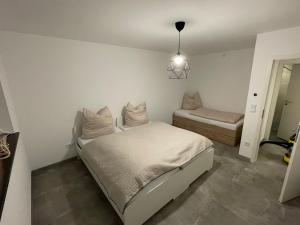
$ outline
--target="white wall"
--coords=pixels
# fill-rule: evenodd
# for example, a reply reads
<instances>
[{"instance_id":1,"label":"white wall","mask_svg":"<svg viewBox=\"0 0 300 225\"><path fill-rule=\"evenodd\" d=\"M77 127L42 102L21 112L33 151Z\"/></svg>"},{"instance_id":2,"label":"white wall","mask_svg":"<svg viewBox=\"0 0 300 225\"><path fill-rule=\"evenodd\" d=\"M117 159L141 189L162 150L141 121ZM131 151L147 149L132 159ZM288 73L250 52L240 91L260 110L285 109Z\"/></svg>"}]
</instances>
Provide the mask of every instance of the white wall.
<instances>
[{"instance_id":1,"label":"white wall","mask_svg":"<svg viewBox=\"0 0 300 225\"><path fill-rule=\"evenodd\" d=\"M22 135L21 133L17 147L14 161L11 174L5 202L2 214L0 225L14 225L18 224L27 225L31 225L31 173L27 158L26 152L22 142ZM3 68L1 58L0 59L0 86L2 90L3 95L0 96L0 98L5 98L6 105L1 105L1 111L4 107L7 113L5 117L4 114L1 114L2 118L1 121L5 120L10 122L6 123L11 125L7 128L11 131L19 131L18 126L16 118L14 111L14 106L10 97L9 90L5 75L5 72Z\"/></svg>"},{"instance_id":2,"label":"white wall","mask_svg":"<svg viewBox=\"0 0 300 225\"><path fill-rule=\"evenodd\" d=\"M108 105L115 116L119 115L123 106L129 101L136 103L146 101L151 119L171 122L172 112L180 106L186 82L185 80L169 80L166 69L170 58L168 54L158 52L77 41L2 31L0 35L0 50L2 54L4 66L8 75L8 82L11 88L11 92L20 126L24 134L24 143L29 155L32 168L36 169L62 160L74 155L74 151L65 146L71 142L72 129L76 112L84 107L96 110L103 106Z\"/></svg>"},{"instance_id":3,"label":"white wall","mask_svg":"<svg viewBox=\"0 0 300 225\"><path fill-rule=\"evenodd\" d=\"M193 56L191 60L192 65L191 66L192 70L189 82L189 88L192 92L196 90L200 93L204 106L211 108L227 111L244 113L245 109L250 78L254 49L245 49L241 50L229 51L227 52Z\"/></svg>"},{"instance_id":4,"label":"white wall","mask_svg":"<svg viewBox=\"0 0 300 225\"><path fill-rule=\"evenodd\" d=\"M259 142L260 131L262 119L262 114L265 104L270 76L274 59L278 60L292 58L300 58L300 27L296 27L294 28L286 29L277 31L259 34L257 37L252 69L249 90L247 100L245 120L244 125L240 150L240 154L251 159L251 161L255 161L257 158ZM252 113L250 109L254 106L256 106L256 111ZM257 92L257 96L253 95Z\"/></svg>"}]
</instances>

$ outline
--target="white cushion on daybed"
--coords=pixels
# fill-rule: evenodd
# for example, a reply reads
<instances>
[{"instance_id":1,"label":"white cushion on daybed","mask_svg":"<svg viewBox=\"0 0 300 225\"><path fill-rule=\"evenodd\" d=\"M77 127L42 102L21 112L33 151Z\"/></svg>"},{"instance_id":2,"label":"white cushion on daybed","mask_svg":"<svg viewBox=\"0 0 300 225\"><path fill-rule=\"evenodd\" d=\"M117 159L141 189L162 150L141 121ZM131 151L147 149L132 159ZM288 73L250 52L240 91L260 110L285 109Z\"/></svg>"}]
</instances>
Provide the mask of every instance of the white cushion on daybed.
<instances>
[{"instance_id":1,"label":"white cushion on daybed","mask_svg":"<svg viewBox=\"0 0 300 225\"><path fill-rule=\"evenodd\" d=\"M175 115L181 117L204 123L213 125L224 128L232 130L236 130L238 128L243 125L244 120L243 118L234 124L222 122L220 121L209 119L193 115L190 113L194 110L188 110L180 109L174 112Z\"/></svg>"}]
</instances>

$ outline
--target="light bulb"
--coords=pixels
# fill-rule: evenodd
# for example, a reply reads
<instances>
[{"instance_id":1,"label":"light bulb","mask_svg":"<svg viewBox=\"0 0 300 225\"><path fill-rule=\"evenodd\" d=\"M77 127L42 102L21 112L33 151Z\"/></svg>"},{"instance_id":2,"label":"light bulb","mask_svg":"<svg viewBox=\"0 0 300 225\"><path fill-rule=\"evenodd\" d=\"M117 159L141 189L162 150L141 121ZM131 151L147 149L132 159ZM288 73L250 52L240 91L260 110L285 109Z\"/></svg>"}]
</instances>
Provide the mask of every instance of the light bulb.
<instances>
[{"instance_id":1,"label":"light bulb","mask_svg":"<svg viewBox=\"0 0 300 225\"><path fill-rule=\"evenodd\" d=\"M181 65L183 63L184 59L185 58L181 55L176 55L174 59L174 61L177 65Z\"/></svg>"}]
</instances>

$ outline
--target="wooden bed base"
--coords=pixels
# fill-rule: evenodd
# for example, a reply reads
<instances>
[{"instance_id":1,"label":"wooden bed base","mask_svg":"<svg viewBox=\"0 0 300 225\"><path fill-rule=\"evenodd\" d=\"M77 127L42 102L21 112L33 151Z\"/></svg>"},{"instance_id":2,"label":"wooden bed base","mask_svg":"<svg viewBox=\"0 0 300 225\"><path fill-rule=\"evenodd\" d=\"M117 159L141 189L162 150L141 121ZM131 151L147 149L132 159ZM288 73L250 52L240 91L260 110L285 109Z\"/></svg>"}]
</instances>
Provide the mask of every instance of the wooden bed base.
<instances>
[{"instance_id":1,"label":"wooden bed base","mask_svg":"<svg viewBox=\"0 0 300 225\"><path fill-rule=\"evenodd\" d=\"M177 127L192 131L196 133L200 134L210 139L229 145L234 146L240 143L243 125L239 127L235 130L228 129L204 123L175 115L174 113L173 115L173 125Z\"/></svg>"},{"instance_id":2,"label":"wooden bed base","mask_svg":"<svg viewBox=\"0 0 300 225\"><path fill-rule=\"evenodd\" d=\"M95 174L93 170L82 157L82 160L96 181L119 216L125 225L141 225L152 216L157 212L165 205L172 200L176 198L189 187L189 185L205 172L211 170L213 163L214 148L212 147L202 152L189 163L181 169L175 173L163 179L159 178L155 180L155 185L148 191L137 195L134 200L126 207L124 212L122 214L110 199L108 195L102 185L99 179ZM80 157L81 153L80 147L76 146L79 157Z\"/></svg>"}]
</instances>

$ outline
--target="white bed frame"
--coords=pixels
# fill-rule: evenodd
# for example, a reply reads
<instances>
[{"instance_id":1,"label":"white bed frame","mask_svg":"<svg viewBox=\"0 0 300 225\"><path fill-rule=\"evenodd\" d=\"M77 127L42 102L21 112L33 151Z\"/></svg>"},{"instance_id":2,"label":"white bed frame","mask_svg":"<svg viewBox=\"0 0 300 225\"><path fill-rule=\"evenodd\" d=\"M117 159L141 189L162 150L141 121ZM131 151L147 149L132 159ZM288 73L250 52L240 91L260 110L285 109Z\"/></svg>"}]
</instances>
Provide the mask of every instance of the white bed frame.
<instances>
[{"instance_id":1,"label":"white bed frame","mask_svg":"<svg viewBox=\"0 0 300 225\"><path fill-rule=\"evenodd\" d=\"M110 198L98 177L93 170L81 155L81 148L78 144L77 141L80 136L81 126L81 116L79 111L73 129L73 139L78 156L86 166L119 216L125 225L141 225L157 212L170 201L175 199L189 187L191 183L204 173L212 168L213 163L214 149L215 148L211 147L202 152L183 167L172 171L154 180L141 191L132 199L123 212L121 212Z\"/></svg>"},{"instance_id":2,"label":"white bed frame","mask_svg":"<svg viewBox=\"0 0 300 225\"><path fill-rule=\"evenodd\" d=\"M186 165L180 169L177 169L172 175L166 176L162 176L151 183L150 188L146 191L142 191L134 197L133 201L125 208L124 212L120 212L114 203L110 199L101 182L87 162L81 156L81 151L80 147L76 144L76 148L78 155L82 160L96 181L119 216L125 225L141 225L157 212L165 205L170 201L175 199L188 188L190 184L205 172L211 170L213 163L214 148L212 147L202 152L190 162Z\"/></svg>"}]
</instances>

